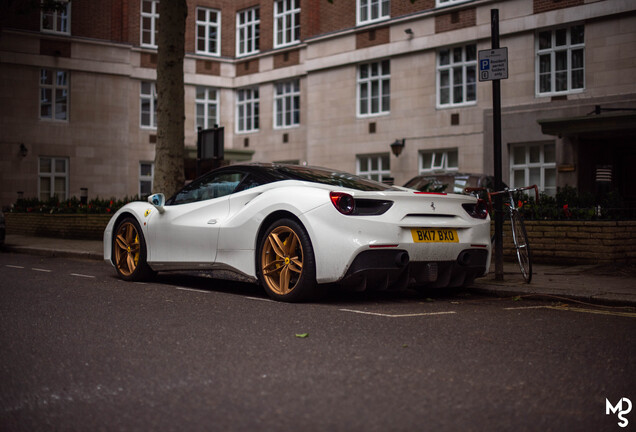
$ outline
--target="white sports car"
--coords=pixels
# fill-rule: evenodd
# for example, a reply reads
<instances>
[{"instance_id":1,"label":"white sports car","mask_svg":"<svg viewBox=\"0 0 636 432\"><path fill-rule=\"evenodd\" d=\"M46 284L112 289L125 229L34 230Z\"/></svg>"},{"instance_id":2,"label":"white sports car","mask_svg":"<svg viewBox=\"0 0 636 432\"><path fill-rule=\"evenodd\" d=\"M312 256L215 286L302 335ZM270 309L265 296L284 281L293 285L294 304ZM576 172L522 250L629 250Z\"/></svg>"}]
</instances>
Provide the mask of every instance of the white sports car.
<instances>
[{"instance_id":1,"label":"white sports car","mask_svg":"<svg viewBox=\"0 0 636 432\"><path fill-rule=\"evenodd\" d=\"M285 301L297 301L313 298L325 284L337 283L358 290L415 287L456 287L471 283L475 278L487 274L491 256L490 223L486 204L474 197L454 194L421 192L387 185L329 169L278 164L247 164L229 166L214 170L193 181L167 201L163 194L151 195L146 202L132 202L120 209L111 219L104 233L104 259L112 263L120 277L126 280L142 280L162 271L223 269L238 273L254 282L260 282L270 297Z\"/></svg>"}]
</instances>

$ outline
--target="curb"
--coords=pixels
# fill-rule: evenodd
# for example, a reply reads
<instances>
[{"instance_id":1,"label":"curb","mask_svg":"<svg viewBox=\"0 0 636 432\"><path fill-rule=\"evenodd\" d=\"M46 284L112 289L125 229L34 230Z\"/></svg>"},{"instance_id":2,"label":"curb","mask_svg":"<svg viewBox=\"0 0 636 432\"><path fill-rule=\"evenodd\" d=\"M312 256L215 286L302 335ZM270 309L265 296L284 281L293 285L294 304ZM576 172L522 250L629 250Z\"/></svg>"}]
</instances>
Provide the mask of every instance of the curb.
<instances>
[{"instance_id":1,"label":"curb","mask_svg":"<svg viewBox=\"0 0 636 432\"><path fill-rule=\"evenodd\" d=\"M636 301L632 301L624 299L614 299L605 297L580 295L574 294L555 294L537 291L533 292L515 290L508 286L496 286L484 284L479 286L470 286L467 289L475 293L496 297L505 298L519 297L524 298L531 298L546 301L561 301L566 302L568 301L593 305L600 305L614 307L625 307L636 308Z\"/></svg>"},{"instance_id":2,"label":"curb","mask_svg":"<svg viewBox=\"0 0 636 432\"><path fill-rule=\"evenodd\" d=\"M60 250L36 248L22 246L6 245L6 244L2 246L1 250L5 252L20 253L29 254L39 256L67 258L84 259L102 261L103 259L103 255L95 252L83 251L85 252L69 250Z\"/></svg>"}]
</instances>

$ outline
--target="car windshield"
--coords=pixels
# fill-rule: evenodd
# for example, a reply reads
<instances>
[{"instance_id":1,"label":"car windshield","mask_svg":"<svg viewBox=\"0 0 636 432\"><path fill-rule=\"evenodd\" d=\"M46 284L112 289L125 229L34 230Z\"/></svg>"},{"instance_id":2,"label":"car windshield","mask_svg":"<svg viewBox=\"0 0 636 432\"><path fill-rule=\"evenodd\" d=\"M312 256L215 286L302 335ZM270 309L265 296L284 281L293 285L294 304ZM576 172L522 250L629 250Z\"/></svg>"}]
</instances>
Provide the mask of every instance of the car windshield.
<instances>
[{"instance_id":1,"label":"car windshield","mask_svg":"<svg viewBox=\"0 0 636 432\"><path fill-rule=\"evenodd\" d=\"M398 190L385 184L340 171L330 170L322 168L287 165L275 165L271 173L282 180L286 179L290 179L306 181L347 188L363 191L375 191Z\"/></svg>"}]
</instances>

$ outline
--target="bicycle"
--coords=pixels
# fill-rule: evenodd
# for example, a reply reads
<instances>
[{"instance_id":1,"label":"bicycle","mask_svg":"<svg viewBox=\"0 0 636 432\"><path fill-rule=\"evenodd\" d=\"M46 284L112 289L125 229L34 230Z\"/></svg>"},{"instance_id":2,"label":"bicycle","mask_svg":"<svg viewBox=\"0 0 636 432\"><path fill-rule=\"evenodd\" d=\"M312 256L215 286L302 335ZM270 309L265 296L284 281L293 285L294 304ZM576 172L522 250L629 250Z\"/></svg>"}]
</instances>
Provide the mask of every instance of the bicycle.
<instances>
[{"instance_id":1,"label":"bicycle","mask_svg":"<svg viewBox=\"0 0 636 432\"><path fill-rule=\"evenodd\" d=\"M519 263L522 275L526 283L530 283L532 276L532 255L522 215L515 204L514 193L533 189L535 190L535 202L538 203L539 199L538 189L536 185L522 187L513 189L505 188L504 190L496 192L488 192L488 196L490 208L492 208L492 197L497 195L508 194L508 202L504 203L507 207L510 218L513 242L515 246L517 258Z\"/></svg>"}]
</instances>

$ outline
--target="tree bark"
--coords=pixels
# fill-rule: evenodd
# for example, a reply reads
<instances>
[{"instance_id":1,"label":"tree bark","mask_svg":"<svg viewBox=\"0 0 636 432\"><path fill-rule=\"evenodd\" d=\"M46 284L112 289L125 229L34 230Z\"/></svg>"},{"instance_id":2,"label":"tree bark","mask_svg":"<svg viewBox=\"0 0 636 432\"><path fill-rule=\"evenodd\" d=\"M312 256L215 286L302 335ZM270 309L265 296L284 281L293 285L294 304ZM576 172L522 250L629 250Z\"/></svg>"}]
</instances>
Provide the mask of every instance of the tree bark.
<instances>
[{"instance_id":1,"label":"tree bark","mask_svg":"<svg viewBox=\"0 0 636 432\"><path fill-rule=\"evenodd\" d=\"M160 2L157 42L158 46L157 69L157 140L155 158L153 192L162 192L169 198L182 187L184 183L184 77L183 67L184 61L185 27L187 12L187 5L186 0L169 0Z\"/></svg>"}]
</instances>

